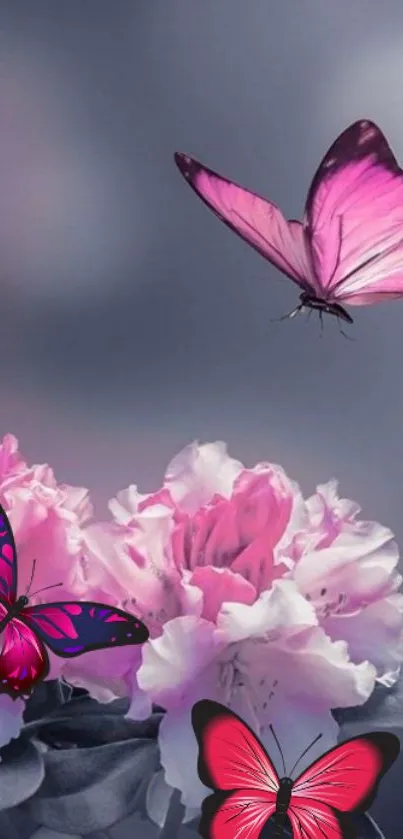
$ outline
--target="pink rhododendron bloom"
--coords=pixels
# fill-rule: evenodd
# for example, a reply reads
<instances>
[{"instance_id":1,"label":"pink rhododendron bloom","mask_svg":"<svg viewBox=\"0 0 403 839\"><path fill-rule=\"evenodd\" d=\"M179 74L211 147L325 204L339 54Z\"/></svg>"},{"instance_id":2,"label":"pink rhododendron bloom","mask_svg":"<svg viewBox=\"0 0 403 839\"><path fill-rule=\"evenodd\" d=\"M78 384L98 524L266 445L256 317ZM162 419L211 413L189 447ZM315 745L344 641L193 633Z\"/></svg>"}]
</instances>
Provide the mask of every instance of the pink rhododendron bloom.
<instances>
[{"instance_id":1,"label":"pink rhododendron bloom","mask_svg":"<svg viewBox=\"0 0 403 839\"><path fill-rule=\"evenodd\" d=\"M402 579L397 570L399 552L391 531L378 523L356 520L360 509L354 502L338 498L336 481L318 487L316 492L306 503L306 529L293 536L293 557L295 561L292 576L301 592L313 605L319 622L331 638L345 640L348 644L350 657L357 662L368 659L376 666L378 679L388 684L396 674L402 658L403 595L398 592Z\"/></svg>"},{"instance_id":2,"label":"pink rhododendron bloom","mask_svg":"<svg viewBox=\"0 0 403 839\"><path fill-rule=\"evenodd\" d=\"M390 531L376 524L357 521L358 506L337 498L335 483L320 487L308 501L279 466L263 463L250 470L228 456L224 443L188 446L170 463L161 490L143 496L133 484L109 504L114 520L85 528L82 572L89 595L124 607L141 617L150 629L151 639L141 650L131 651L121 659L108 656L108 675L97 652L67 664L65 674L74 666L74 679L100 698L109 689L112 695L130 694L132 717L145 716L155 702L167 710L159 734L166 782L181 789L186 806L196 808L205 793L196 772L196 743L190 723L191 706L198 698L214 698L230 705L246 719L273 751L267 723L274 723L287 760L293 762L319 731L323 735L317 746L319 754L336 741L338 729L330 709L360 705L370 696L377 678L390 681L401 660L402 596L396 592L401 580L396 574L397 550Z\"/></svg>"},{"instance_id":3,"label":"pink rhododendron bloom","mask_svg":"<svg viewBox=\"0 0 403 839\"><path fill-rule=\"evenodd\" d=\"M140 495L133 485L109 504L116 520L112 523L91 525L85 532L86 550L82 561L84 578L92 597L120 605L142 617L154 637L159 637L167 621L178 616L193 614L214 622L224 602L252 604L261 592L288 569L284 563L276 564L274 550L283 535L291 516L294 500L294 488L280 468L263 463L254 470L245 470L240 463L228 457L224 444L189 446L169 466L165 486L154 495ZM91 690L99 699L104 689L104 675L101 669L98 690L94 663L91 679ZM74 670L74 679L80 679L80 662L66 665L66 676ZM90 687L86 667L82 672L84 686ZM96 653L90 653L87 660L96 661ZM119 676L127 677L120 669Z\"/></svg>"},{"instance_id":4,"label":"pink rhododendron bloom","mask_svg":"<svg viewBox=\"0 0 403 839\"><path fill-rule=\"evenodd\" d=\"M70 591L82 586L81 567L78 561L81 550L81 525L93 514L86 490L57 483L51 468L47 464L27 466L18 451L18 441L11 435L6 435L0 447L0 501L7 513L13 530L18 552L18 584L20 594L27 590L31 575L33 558L36 562L33 590L57 583L63 583L57 594L58 599L64 599L63 590ZM33 598L31 602L44 602L55 598L44 593L43 598Z\"/></svg>"},{"instance_id":5,"label":"pink rhododendron bloom","mask_svg":"<svg viewBox=\"0 0 403 839\"><path fill-rule=\"evenodd\" d=\"M138 673L138 683L154 702L167 709L159 734L161 757L167 783L180 789L186 807L197 808L206 792L197 776L197 748L190 722L192 704L200 698L216 699L231 707L250 724L273 754L273 741L268 724L273 724L281 743L287 765L291 766L309 743L321 732L322 738L316 750L316 757L336 742L338 728L329 710L336 705L340 707L362 704L372 692L375 674L371 665L366 662L356 665L349 661L346 644L332 642L316 623L313 610L291 581L279 580L252 605L229 604L222 609L216 624L194 616L179 617L168 622L162 635L145 646L142 665ZM306 760L308 765L315 756L312 749Z\"/></svg>"},{"instance_id":6,"label":"pink rhododendron bloom","mask_svg":"<svg viewBox=\"0 0 403 839\"><path fill-rule=\"evenodd\" d=\"M31 578L34 558L36 560L34 577L31 589L33 593L44 587L62 583L60 587L29 596L32 603L45 602L57 599L77 598L85 590L80 562L81 550L81 526L92 513L86 490L57 483L51 468L45 464L28 466L19 452L17 439L8 433L0 444L0 502L8 515L16 541L18 561L18 595L26 592ZM54 678L61 673L65 661L50 654L51 670L48 678ZM4 697L8 709L10 702L16 716L20 717L24 706L21 700L14 702ZM0 706L0 742L2 737L1 730L2 709Z\"/></svg>"}]
</instances>

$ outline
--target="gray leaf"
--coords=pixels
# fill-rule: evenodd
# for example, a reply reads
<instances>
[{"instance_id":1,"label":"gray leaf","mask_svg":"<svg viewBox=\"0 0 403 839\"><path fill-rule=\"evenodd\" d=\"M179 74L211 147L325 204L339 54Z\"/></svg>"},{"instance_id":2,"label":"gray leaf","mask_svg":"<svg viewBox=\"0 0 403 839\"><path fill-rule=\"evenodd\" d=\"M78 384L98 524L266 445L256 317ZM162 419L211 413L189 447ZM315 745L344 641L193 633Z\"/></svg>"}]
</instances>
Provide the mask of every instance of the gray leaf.
<instances>
[{"instance_id":1,"label":"gray leaf","mask_svg":"<svg viewBox=\"0 0 403 839\"><path fill-rule=\"evenodd\" d=\"M112 703L104 705L86 697L75 700L49 714L46 719L34 720L24 727L24 731L26 735L37 737L50 746L57 748L70 748L76 745L83 748L131 739L156 739L161 718L161 714L152 714L150 718L141 722L124 718L127 702L119 700Z\"/></svg>"},{"instance_id":2,"label":"gray leaf","mask_svg":"<svg viewBox=\"0 0 403 839\"><path fill-rule=\"evenodd\" d=\"M159 833L159 828L148 820L142 819L138 813L134 813L117 824L109 828L107 836L102 839L158 839ZM86 839L97 839L97 837L90 836ZM199 835L196 839L200 839Z\"/></svg>"},{"instance_id":3,"label":"gray leaf","mask_svg":"<svg viewBox=\"0 0 403 839\"><path fill-rule=\"evenodd\" d=\"M41 683L36 687L32 695L27 701L24 713L24 721L27 723L33 720L44 717L55 709L61 707L70 700L72 693L72 688L60 680L50 680Z\"/></svg>"},{"instance_id":4,"label":"gray leaf","mask_svg":"<svg viewBox=\"0 0 403 839\"><path fill-rule=\"evenodd\" d=\"M342 739L371 730L386 729L398 729L403 728L403 676L402 675L392 688L387 688L380 685L376 686L374 692L364 705L355 708L339 709L333 712L336 719L341 728L341 735Z\"/></svg>"},{"instance_id":5,"label":"gray leaf","mask_svg":"<svg viewBox=\"0 0 403 839\"><path fill-rule=\"evenodd\" d=\"M155 740L128 740L89 749L49 750L44 756L46 774L44 782L38 792L23 807L35 821L45 826L61 832L86 834L107 828L135 810L141 800L151 776L159 767L159 750Z\"/></svg>"},{"instance_id":6,"label":"gray leaf","mask_svg":"<svg viewBox=\"0 0 403 839\"><path fill-rule=\"evenodd\" d=\"M0 836L4 839L31 839L32 834L36 827L33 821L20 812L19 808L13 808L12 810L2 811L0 813Z\"/></svg>"},{"instance_id":7,"label":"gray leaf","mask_svg":"<svg viewBox=\"0 0 403 839\"><path fill-rule=\"evenodd\" d=\"M152 822L156 824L161 829L165 823L169 808L173 792L173 788L166 783L164 770L161 770L154 774L150 781L146 794L146 810L148 815Z\"/></svg>"},{"instance_id":8,"label":"gray leaf","mask_svg":"<svg viewBox=\"0 0 403 839\"><path fill-rule=\"evenodd\" d=\"M1 750L2 760L0 764L0 811L12 808L24 801L35 793L41 785L45 774L43 757L34 744L21 738L12 742Z\"/></svg>"},{"instance_id":9,"label":"gray leaf","mask_svg":"<svg viewBox=\"0 0 403 839\"><path fill-rule=\"evenodd\" d=\"M40 827L31 835L30 839L82 839L78 834L71 834L61 833L44 827Z\"/></svg>"},{"instance_id":10,"label":"gray leaf","mask_svg":"<svg viewBox=\"0 0 403 839\"><path fill-rule=\"evenodd\" d=\"M107 836L100 837L92 836L86 839L159 839L161 832L157 826L151 822L147 821L141 819L138 814L134 814L108 830ZM172 839L200 839L200 835L196 826L190 827L183 825L177 830L173 831L170 835Z\"/></svg>"}]
</instances>

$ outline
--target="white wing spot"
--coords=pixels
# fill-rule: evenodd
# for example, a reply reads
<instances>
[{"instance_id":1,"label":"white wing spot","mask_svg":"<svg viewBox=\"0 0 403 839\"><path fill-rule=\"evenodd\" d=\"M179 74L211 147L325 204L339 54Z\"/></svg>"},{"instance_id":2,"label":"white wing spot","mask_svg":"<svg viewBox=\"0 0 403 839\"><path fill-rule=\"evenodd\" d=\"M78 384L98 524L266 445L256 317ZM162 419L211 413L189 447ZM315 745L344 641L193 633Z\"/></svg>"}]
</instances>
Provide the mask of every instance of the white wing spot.
<instances>
[{"instance_id":1,"label":"white wing spot","mask_svg":"<svg viewBox=\"0 0 403 839\"><path fill-rule=\"evenodd\" d=\"M360 136L358 140L358 145L363 145L367 143L375 134L375 129L366 122L361 124L361 131Z\"/></svg>"}]
</instances>

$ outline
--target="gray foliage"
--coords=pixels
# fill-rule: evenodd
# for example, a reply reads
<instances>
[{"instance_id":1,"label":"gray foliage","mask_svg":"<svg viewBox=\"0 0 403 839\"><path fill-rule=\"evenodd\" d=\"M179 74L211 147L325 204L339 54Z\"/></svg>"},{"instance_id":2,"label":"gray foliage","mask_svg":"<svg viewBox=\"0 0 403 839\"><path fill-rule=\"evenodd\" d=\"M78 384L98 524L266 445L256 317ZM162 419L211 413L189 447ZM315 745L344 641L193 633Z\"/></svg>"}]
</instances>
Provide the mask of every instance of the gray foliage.
<instances>
[{"instance_id":1,"label":"gray foliage","mask_svg":"<svg viewBox=\"0 0 403 839\"><path fill-rule=\"evenodd\" d=\"M370 730L386 729L390 730L403 728L403 677L402 673L393 687L389 688L378 685L369 699L363 706L347 709L339 709L333 713L341 728L341 734L342 740Z\"/></svg>"},{"instance_id":2,"label":"gray foliage","mask_svg":"<svg viewBox=\"0 0 403 839\"><path fill-rule=\"evenodd\" d=\"M160 766L157 736L162 712L156 709L150 718L142 723L126 719L127 703L122 699L104 706L91 699L82 691L72 691L64 686L51 682L41 685L27 705L24 728L20 737L1 750L0 777L0 839L101 839L195 839L199 836L197 821L186 825L179 824L184 811L175 792L162 830L148 819L145 806L147 786ZM382 835L374 821L367 814L355 818L358 839L382 839ZM268 825L261 839L269 838L272 826Z\"/></svg>"}]
</instances>

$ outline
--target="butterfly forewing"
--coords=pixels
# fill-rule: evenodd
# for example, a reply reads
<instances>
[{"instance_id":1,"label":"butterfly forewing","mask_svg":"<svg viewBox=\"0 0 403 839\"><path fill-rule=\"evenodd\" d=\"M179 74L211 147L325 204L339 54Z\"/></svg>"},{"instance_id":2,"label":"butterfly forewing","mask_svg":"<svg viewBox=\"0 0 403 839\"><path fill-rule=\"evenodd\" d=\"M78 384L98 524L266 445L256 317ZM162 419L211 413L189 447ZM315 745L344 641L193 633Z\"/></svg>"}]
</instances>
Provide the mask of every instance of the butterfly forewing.
<instances>
[{"instance_id":1,"label":"butterfly forewing","mask_svg":"<svg viewBox=\"0 0 403 839\"><path fill-rule=\"evenodd\" d=\"M279 781L277 773L270 759L253 732L238 716L221 704L203 699L192 708L192 723L199 745L199 774L203 784L212 788L221 790L248 789L258 790L275 796L279 788Z\"/></svg>"},{"instance_id":2,"label":"butterfly forewing","mask_svg":"<svg viewBox=\"0 0 403 839\"><path fill-rule=\"evenodd\" d=\"M59 602L26 607L22 613L22 618L37 634L53 652L62 657L74 657L83 653L102 648L141 644L149 638L148 630L140 620L122 610L99 603L84 601L63 601Z\"/></svg>"},{"instance_id":3,"label":"butterfly forewing","mask_svg":"<svg viewBox=\"0 0 403 839\"><path fill-rule=\"evenodd\" d=\"M217 791L203 801L200 832L204 839L259 839L262 828L275 811L279 781L277 773L270 759L253 732L239 717L221 704L203 699L192 708L192 723L199 746L198 772L202 783Z\"/></svg>"},{"instance_id":4,"label":"butterfly forewing","mask_svg":"<svg viewBox=\"0 0 403 839\"><path fill-rule=\"evenodd\" d=\"M310 798L331 806L343 812L350 812L360 808L367 808L374 796L380 779L394 761L399 753L399 741L395 736L386 732L374 732L347 741L330 750L301 774L294 784L292 792L292 803L297 803L300 798Z\"/></svg>"},{"instance_id":5,"label":"butterfly forewing","mask_svg":"<svg viewBox=\"0 0 403 839\"><path fill-rule=\"evenodd\" d=\"M17 560L15 543L10 524L3 508L0 505L0 597L4 599L7 604L11 605L16 601L17 585Z\"/></svg>"},{"instance_id":6,"label":"butterfly forewing","mask_svg":"<svg viewBox=\"0 0 403 839\"><path fill-rule=\"evenodd\" d=\"M315 293L315 282L311 266L309 252L302 223L295 221L287 221L277 206L273 203L221 176L187 155L176 153L175 159L179 169L193 189L214 213L231 229L304 290L311 293Z\"/></svg>"}]
</instances>

